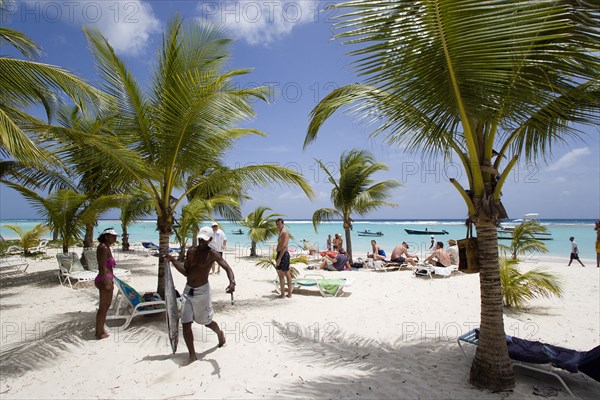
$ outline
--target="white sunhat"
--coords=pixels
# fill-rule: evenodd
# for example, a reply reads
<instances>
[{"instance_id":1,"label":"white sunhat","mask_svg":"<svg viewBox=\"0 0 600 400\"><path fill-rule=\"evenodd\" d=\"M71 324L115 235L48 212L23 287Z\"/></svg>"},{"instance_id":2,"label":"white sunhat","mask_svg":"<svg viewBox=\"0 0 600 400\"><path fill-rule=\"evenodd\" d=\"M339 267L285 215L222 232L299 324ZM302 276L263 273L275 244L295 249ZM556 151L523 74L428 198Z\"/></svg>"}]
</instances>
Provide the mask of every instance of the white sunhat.
<instances>
[{"instance_id":1,"label":"white sunhat","mask_svg":"<svg viewBox=\"0 0 600 400\"><path fill-rule=\"evenodd\" d=\"M213 231L211 227L205 226L200 229L200 233L203 234L208 235L206 236L212 237L213 233Z\"/></svg>"},{"instance_id":2,"label":"white sunhat","mask_svg":"<svg viewBox=\"0 0 600 400\"><path fill-rule=\"evenodd\" d=\"M200 233L198 236L199 241L200 240L203 240L207 242L209 242L212 238L204 233Z\"/></svg>"},{"instance_id":3,"label":"white sunhat","mask_svg":"<svg viewBox=\"0 0 600 400\"><path fill-rule=\"evenodd\" d=\"M114 229L115 228L107 228L101 233L104 234L108 234L116 236L120 236L119 235Z\"/></svg>"}]
</instances>

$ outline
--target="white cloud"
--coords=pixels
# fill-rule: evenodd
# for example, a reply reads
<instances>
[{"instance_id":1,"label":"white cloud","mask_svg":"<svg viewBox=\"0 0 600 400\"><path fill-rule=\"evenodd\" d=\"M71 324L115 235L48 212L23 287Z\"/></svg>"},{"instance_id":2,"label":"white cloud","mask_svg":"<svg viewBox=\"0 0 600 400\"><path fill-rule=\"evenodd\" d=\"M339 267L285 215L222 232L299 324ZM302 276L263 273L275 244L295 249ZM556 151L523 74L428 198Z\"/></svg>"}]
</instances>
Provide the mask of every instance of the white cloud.
<instances>
[{"instance_id":1,"label":"white cloud","mask_svg":"<svg viewBox=\"0 0 600 400\"><path fill-rule=\"evenodd\" d=\"M138 0L115 0L111 1L83 0L73 2L67 1L63 2L51 1L34 1L28 0L23 6L26 13L34 15L48 22L61 22L78 25L83 25L98 29L107 39L117 53L131 55L139 55L144 49L149 41L151 34L160 32L161 24L159 20L154 14L152 7L149 2Z\"/></svg>"},{"instance_id":2,"label":"white cloud","mask_svg":"<svg viewBox=\"0 0 600 400\"><path fill-rule=\"evenodd\" d=\"M566 177L560 176L556 178L555 178L553 182L553 183L558 184L566 183L567 181Z\"/></svg>"},{"instance_id":3,"label":"white cloud","mask_svg":"<svg viewBox=\"0 0 600 400\"><path fill-rule=\"evenodd\" d=\"M591 150L587 147L583 147L575 149L564 155L556 162L548 167L547 171L551 172L561 170L565 168L569 167L577 163L580 157L582 157L591 154Z\"/></svg>"},{"instance_id":4,"label":"white cloud","mask_svg":"<svg viewBox=\"0 0 600 400\"><path fill-rule=\"evenodd\" d=\"M199 3L198 8L202 18L214 23L225 26L235 36L244 40L251 45L263 45L267 46L271 43L280 39L289 34L297 26L317 21L321 18L319 1L292 0L260 1L237 1L228 0L224 1L212 1Z\"/></svg>"}]
</instances>

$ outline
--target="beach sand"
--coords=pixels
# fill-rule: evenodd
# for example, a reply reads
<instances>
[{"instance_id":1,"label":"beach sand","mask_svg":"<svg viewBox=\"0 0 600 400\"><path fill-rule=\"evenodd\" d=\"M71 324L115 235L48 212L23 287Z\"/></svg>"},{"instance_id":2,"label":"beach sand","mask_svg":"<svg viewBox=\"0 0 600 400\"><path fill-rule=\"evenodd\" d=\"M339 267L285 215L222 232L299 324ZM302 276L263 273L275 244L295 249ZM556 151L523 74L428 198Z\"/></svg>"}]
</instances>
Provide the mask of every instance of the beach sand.
<instances>
[{"instance_id":1,"label":"beach sand","mask_svg":"<svg viewBox=\"0 0 600 400\"><path fill-rule=\"evenodd\" d=\"M159 399L210 398L307 398L540 399L533 392L536 385L551 386L558 391L557 399L570 398L554 377L515 369L516 387L511 393L492 393L475 389L468 382L470 364L455 343L457 336L479 325L479 274L458 274L445 279L415 278L410 271L384 272L363 271L323 272L328 277L348 276L354 281L341 298L324 298L313 289L297 290L291 299L276 299L273 270L260 269L248 258L228 256L237 280L234 306L225 290L228 283L225 273L210 276L216 319L226 333L227 345L217 349L217 337L201 325L194 324L195 345L199 360L187 367L179 366L188 356L181 334L177 354L172 354L166 333L164 314L136 318L127 330L112 332L111 337L101 341L93 340L98 291L91 285L75 290L59 285L56 274L55 250L49 250L47 259L32 261L26 275L1 278L0 309L2 332L0 356L0 395L2 399L148 398ZM544 264L564 281L564 298L533 300L525 311L505 311L505 327L508 334L579 350L588 350L600 344L600 316L599 271L589 259L586 267L567 267L564 261L551 260L522 265L523 270ZM126 256L115 251L119 266L133 271L129 283L141 293L156 290L157 257ZM600 384L585 375L559 371L561 375L578 398L600 397ZM176 287L181 291L186 279L174 270Z\"/></svg>"}]
</instances>

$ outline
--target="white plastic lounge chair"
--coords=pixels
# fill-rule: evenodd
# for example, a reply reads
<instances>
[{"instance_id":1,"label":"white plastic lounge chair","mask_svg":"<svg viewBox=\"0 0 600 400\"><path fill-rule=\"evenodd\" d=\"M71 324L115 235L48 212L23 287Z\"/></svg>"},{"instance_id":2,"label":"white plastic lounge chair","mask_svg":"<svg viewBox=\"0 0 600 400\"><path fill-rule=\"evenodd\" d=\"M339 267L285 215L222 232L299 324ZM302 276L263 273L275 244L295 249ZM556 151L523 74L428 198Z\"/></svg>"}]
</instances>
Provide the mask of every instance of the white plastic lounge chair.
<instances>
[{"instance_id":1,"label":"white plastic lounge chair","mask_svg":"<svg viewBox=\"0 0 600 400\"><path fill-rule=\"evenodd\" d=\"M76 253L69 252L71 253L60 253L56 255L59 266L59 271L58 276L59 282L63 285L68 282L70 288L82 282L86 282L93 281L97 274L90 271L85 271ZM71 282L75 280L75 284Z\"/></svg>"},{"instance_id":2,"label":"white plastic lounge chair","mask_svg":"<svg viewBox=\"0 0 600 400\"><path fill-rule=\"evenodd\" d=\"M118 278L114 278L115 285L118 289L117 294L114 300L107 316L107 320L125 320L124 324L115 328L120 329L126 329L130 324L134 317L140 315L147 315L161 313L166 311L166 304L164 300L144 301L143 297L132 287Z\"/></svg>"},{"instance_id":3,"label":"white plastic lounge chair","mask_svg":"<svg viewBox=\"0 0 600 400\"><path fill-rule=\"evenodd\" d=\"M301 278L292 279L292 285L296 288L317 288L323 297L336 297L342 293L344 289L352 284L352 280L349 278L326 278L320 274L310 273L305 275ZM275 279L274 283L279 294L279 279ZM287 288L287 281L286 286Z\"/></svg>"},{"instance_id":4,"label":"white plastic lounge chair","mask_svg":"<svg viewBox=\"0 0 600 400\"><path fill-rule=\"evenodd\" d=\"M7 276L19 275L25 273L29 265L26 259L21 257L17 257L13 256L13 257L0 258L0 276Z\"/></svg>"},{"instance_id":5,"label":"white plastic lounge chair","mask_svg":"<svg viewBox=\"0 0 600 400\"><path fill-rule=\"evenodd\" d=\"M432 280L434 276L446 278L450 276L454 273L458 271L458 265L451 265L448 267L439 267L431 265L425 264L418 264L413 267L413 273L417 276L427 276Z\"/></svg>"},{"instance_id":6,"label":"white plastic lounge chair","mask_svg":"<svg viewBox=\"0 0 600 400\"><path fill-rule=\"evenodd\" d=\"M600 357L600 345L586 352L577 351L538 342L507 336L507 343L509 350L509 355L513 367L519 367L551 376L557 379L572 397L576 397L571 391L560 375L550 369L552 368L562 369L573 373L582 372L592 378L600 382L600 374L598 364ZM467 343L477 346L479 339L479 329L476 328L457 338L457 342L463 354L468 361L469 359L461 343Z\"/></svg>"},{"instance_id":7,"label":"white plastic lounge chair","mask_svg":"<svg viewBox=\"0 0 600 400\"><path fill-rule=\"evenodd\" d=\"M49 241L46 239L42 239L38 245L29 249L30 252L33 253L39 252L43 252L45 253L47 249L47 245Z\"/></svg>"},{"instance_id":8,"label":"white plastic lounge chair","mask_svg":"<svg viewBox=\"0 0 600 400\"><path fill-rule=\"evenodd\" d=\"M85 249L83 253L87 266L87 270L93 272L97 274L98 272L98 266L96 253L96 249ZM131 273L129 270L120 268L113 268L113 275L121 279L130 277Z\"/></svg>"}]
</instances>

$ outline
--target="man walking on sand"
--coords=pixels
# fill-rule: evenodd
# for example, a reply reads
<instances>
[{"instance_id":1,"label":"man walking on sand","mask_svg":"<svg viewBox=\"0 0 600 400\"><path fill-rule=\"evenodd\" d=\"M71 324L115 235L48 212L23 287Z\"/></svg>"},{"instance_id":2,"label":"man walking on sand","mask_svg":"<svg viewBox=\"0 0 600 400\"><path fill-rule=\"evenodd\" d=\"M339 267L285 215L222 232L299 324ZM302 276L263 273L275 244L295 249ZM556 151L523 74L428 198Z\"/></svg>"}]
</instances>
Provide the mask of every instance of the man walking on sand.
<instances>
[{"instance_id":1,"label":"man walking on sand","mask_svg":"<svg viewBox=\"0 0 600 400\"><path fill-rule=\"evenodd\" d=\"M200 234L198 238L198 245L189 249L186 256L185 263L182 263L168 253L162 257L171 262L180 273L187 277L187 283L183 293L184 301L181 315L184 339L189 353L189 359L182 364L182 366L188 365L197 360L194 345L192 326L193 321L204 325L214 331L219 338L218 347L222 347L225 343L225 336L213 318L213 311L210 287L208 280L209 271L215 261L226 271L230 283L226 289L226 293L234 293L236 284L234 274L227 262L214 250L209 247L210 237L205 234Z\"/></svg>"},{"instance_id":2,"label":"man walking on sand","mask_svg":"<svg viewBox=\"0 0 600 400\"><path fill-rule=\"evenodd\" d=\"M572 250L570 255L570 259L568 265L569 266L570 266L573 260L577 260L581 265L582 267L586 267L585 266L581 261L579 258L578 252L578 248L577 244L574 240L574 237L570 237L569 239L571 243L572 247Z\"/></svg>"},{"instance_id":3,"label":"man walking on sand","mask_svg":"<svg viewBox=\"0 0 600 400\"><path fill-rule=\"evenodd\" d=\"M292 298L292 280L290 270L290 256L288 252L289 233L284 228L284 221L281 217L276 220L276 225L279 232L278 241L276 251L277 251L276 260L276 269L278 274L280 285L280 294L279 298L285 298L284 279L287 279L288 292L287 297Z\"/></svg>"}]
</instances>

